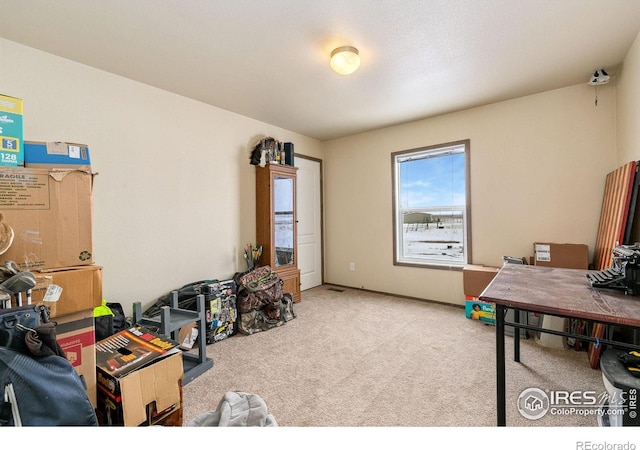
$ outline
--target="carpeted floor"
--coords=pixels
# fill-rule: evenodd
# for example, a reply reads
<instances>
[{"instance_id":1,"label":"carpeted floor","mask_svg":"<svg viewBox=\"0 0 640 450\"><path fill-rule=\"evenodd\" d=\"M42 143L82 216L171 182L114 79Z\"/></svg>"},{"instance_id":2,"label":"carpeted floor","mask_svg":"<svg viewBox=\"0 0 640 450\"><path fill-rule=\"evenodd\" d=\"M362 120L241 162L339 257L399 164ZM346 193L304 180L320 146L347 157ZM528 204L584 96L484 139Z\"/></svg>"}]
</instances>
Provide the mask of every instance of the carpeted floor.
<instances>
[{"instance_id":1,"label":"carpeted floor","mask_svg":"<svg viewBox=\"0 0 640 450\"><path fill-rule=\"evenodd\" d=\"M207 355L214 359L214 368L184 386L183 415L185 425L196 416L214 409L227 391L240 391L260 395L280 427L494 427L496 422L495 337L493 326L467 319L462 307L439 304L346 288L337 288L325 285L303 292L302 302L295 305L296 319L281 327L249 336L239 334L207 346ZM547 392L560 390L604 392L601 372L589 366L586 353L542 347L532 339L521 341L521 364L513 361L512 338L507 337L507 425L527 427L598 427L595 414L548 414L535 421L520 415L516 402L522 390L534 387Z\"/></svg>"}]
</instances>

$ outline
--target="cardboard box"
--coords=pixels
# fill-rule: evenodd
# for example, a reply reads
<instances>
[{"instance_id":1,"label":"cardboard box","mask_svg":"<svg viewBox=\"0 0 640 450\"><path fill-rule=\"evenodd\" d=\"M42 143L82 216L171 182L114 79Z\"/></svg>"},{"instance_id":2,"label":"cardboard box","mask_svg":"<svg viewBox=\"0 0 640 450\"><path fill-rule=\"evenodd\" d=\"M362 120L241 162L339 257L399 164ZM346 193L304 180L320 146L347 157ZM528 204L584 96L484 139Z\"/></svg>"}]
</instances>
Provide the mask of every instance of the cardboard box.
<instances>
[{"instance_id":1,"label":"cardboard box","mask_svg":"<svg viewBox=\"0 0 640 450\"><path fill-rule=\"evenodd\" d=\"M93 175L85 171L75 170L55 170L0 167L0 210L5 214L5 222L13 228L15 236L12 244L3 255L4 260L13 260L24 270L37 270L94 264L92 241L92 195Z\"/></svg>"},{"instance_id":2,"label":"cardboard box","mask_svg":"<svg viewBox=\"0 0 640 450\"><path fill-rule=\"evenodd\" d=\"M81 144L61 142L44 142L26 141L24 144L24 166L27 168L66 169L72 169L83 170L91 172L91 165L89 149L87 145Z\"/></svg>"},{"instance_id":3,"label":"cardboard box","mask_svg":"<svg viewBox=\"0 0 640 450\"><path fill-rule=\"evenodd\" d=\"M479 297L484 290L494 278L500 269L501 268L479 265L466 265L463 269L463 287L465 296L475 297Z\"/></svg>"},{"instance_id":4,"label":"cardboard box","mask_svg":"<svg viewBox=\"0 0 640 450\"><path fill-rule=\"evenodd\" d=\"M493 324L495 324L495 304L481 301L476 297L466 296L465 307L465 313L467 318Z\"/></svg>"},{"instance_id":5,"label":"cardboard box","mask_svg":"<svg viewBox=\"0 0 640 450\"><path fill-rule=\"evenodd\" d=\"M0 94L0 166L9 166L16 167L24 165L23 119L23 101L20 99Z\"/></svg>"},{"instance_id":6,"label":"cardboard box","mask_svg":"<svg viewBox=\"0 0 640 450\"><path fill-rule=\"evenodd\" d=\"M126 426L155 425L175 413L181 412L181 390L183 374L182 352L174 341L164 338L144 327L134 326L102 340L96 344L97 401L98 405L97 411L99 422L103 425L122 425Z\"/></svg>"},{"instance_id":7,"label":"cardboard box","mask_svg":"<svg viewBox=\"0 0 640 450\"><path fill-rule=\"evenodd\" d=\"M534 242L534 265L559 268L588 269L589 265L589 257L588 246L585 244L577 244Z\"/></svg>"},{"instance_id":8,"label":"cardboard box","mask_svg":"<svg viewBox=\"0 0 640 450\"><path fill-rule=\"evenodd\" d=\"M32 290L32 304L43 304L49 308L50 317L55 318L69 314L94 308L102 304L102 267L95 265L63 269L51 269L36 274L47 277L48 282L47 289ZM51 293L54 289L59 295L57 299L51 298Z\"/></svg>"},{"instance_id":9,"label":"cardboard box","mask_svg":"<svg viewBox=\"0 0 640 450\"><path fill-rule=\"evenodd\" d=\"M47 290L53 281L53 277L49 275L43 274L38 272L34 272L33 274L36 280L36 285L32 288L31 292L32 298L32 302L33 304L33 298L45 297L44 296Z\"/></svg>"},{"instance_id":10,"label":"cardboard box","mask_svg":"<svg viewBox=\"0 0 640 450\"><path fill-rule=\"evenodd\" d=\"M188 325L181 327L179 331L178 338L180 344L180 348L184 350L191 350L196 343L199 331L195 322Z\"/></svg>"},{"instance_id":11,"label":"cardboard box","mask_svg":"<svg viewBox=\"0 0 640 450\"><path fill-rule=\"evenodd\" d=\"M56 330L57 340L60 346L64 351L68 360L70 361L78 374L83 377L87 386L87 393L94 408L97 408L96 381L95 330L93 316L93 309L59 317L55 320L57 324Z\"/></svg>"}]
</instances>

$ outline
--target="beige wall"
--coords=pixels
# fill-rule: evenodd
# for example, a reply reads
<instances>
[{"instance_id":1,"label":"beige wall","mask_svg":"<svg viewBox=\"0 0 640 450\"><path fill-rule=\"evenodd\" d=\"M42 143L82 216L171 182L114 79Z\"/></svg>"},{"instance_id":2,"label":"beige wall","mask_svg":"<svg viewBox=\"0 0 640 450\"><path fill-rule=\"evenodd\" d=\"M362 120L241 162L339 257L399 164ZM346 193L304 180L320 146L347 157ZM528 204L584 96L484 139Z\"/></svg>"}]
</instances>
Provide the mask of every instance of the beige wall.
<instances>
[{"instance_id":1,"label":"beige wall","mask_svg":"<svg viewBox=\"0 0 640 450\"><path fill-rule=\"evenodd\" d=\"M197 280L214 278L223 279L247 268L241 256L244 244L255 241L255 170L249 163L250 150L263 136L272 136L282 141L294 142L297 153L320 157L322 153L318 141L260 122L4 40L0 40L0 92L24 99L24 138L31 140L80 142L89 145L94 169L97 174L94 186L94 251L96 263L104 267L104 296L108 301L124 303L126 312L132 302L152 303L169 290Z\"/></svg>"},{"instance_id":2,"label":"beige wall","mask_svg":"<svg viewBox=\"0 0 640 450\"><path fill-rule=\"evenodd\" d=\"M617 137L618 161L620 165L635 160L640 160L640 42L640 33L627 54L617 77ZM640 211L636 210L631 237L631 242L640 242Z\"/></svg>"},{"instance_id":3,"label":"beige wall","mask_svg":"<svg viewBox=\"0 0 640 450\"><path fill-rule=\"evenodd\" d=\"M391 152L464 139L471 139L472 233L474 264L501 265L501 255L530 256L534 240L588 244L592 256L606 174L621 164L639 156L640 45L637 39L614 82L600 87L598 106L594 106L595 88L584 84L322 143L297 134L7 41L0 39L0 85L2 92L25 100L25 138L32 140L78 141L90 145L96 179L94 193L94 251L97 263L104 266L104 297L128 306L134 301L151 302L168 290L187 282L214 277L225 278L242 269L241 247L255 238L253 169L248 163L249 148L264 135L295 143L296 153L324 159L325 278L327 282L453 303L463 303L461 272L397 267L392 265ZM349 271L349 262L356 262L356 271Z\"/></svg>"},{"instance_id":4,"label":"beige wall","mask_svg":"<svg viewBox=\"0 0 640 450\"><path fill-rule=\"evenodd\" d=\"M325 149L326 281L333 283L452 303L464 303L461 272L393 266L392 257L392 215L391 152L470 138L471 166L472 250L474 263L496 266L501 265L503 255L530 257L534 241L588 244L592 256L596 237L606 174L616 168L615 115L615 85L601 86L596 107L594 88L585 83L579 85L331 141L323 144ZM356 262L356 271L349 271L349 262Z\"/></svg>"},{"instance_id":5,"label":"beige wall","mask_svg":"<svg viewBox=\"0 0 640 450\"><path fill-rule=\"evenodd\" d=\"M640 159L640 34L639 34L627 55L624 61L617 79L617 128L618 162L621 165L631 161Z\"/></svg>"}]
</instances>

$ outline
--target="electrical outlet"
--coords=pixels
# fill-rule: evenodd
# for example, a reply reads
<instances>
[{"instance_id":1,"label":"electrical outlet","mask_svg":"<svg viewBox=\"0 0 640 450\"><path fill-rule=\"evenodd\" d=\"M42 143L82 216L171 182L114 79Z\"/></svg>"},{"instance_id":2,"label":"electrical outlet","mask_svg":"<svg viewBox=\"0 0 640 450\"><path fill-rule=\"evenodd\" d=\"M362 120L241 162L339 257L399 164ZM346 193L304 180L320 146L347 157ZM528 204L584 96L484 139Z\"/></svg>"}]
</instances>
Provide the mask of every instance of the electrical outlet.
<instances>
[{"instance_id":1,"label":"electrical outlet","mask_svg":"<svg viewBox=\"0 0 640 450\"><path fill-rule=\"evenodd\" d=\"M356 263L352 262L350 263L349 264L349 270L351 271L355 271L355 264Z\"/></svg>"}]
</instances>

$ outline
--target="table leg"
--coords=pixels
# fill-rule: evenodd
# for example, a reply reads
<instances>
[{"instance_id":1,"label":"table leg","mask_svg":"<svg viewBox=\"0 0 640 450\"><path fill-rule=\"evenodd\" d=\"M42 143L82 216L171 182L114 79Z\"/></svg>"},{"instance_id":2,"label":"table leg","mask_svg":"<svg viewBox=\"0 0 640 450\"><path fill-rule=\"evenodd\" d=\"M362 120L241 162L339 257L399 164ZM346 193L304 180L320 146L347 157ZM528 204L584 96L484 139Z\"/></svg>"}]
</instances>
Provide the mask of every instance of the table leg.
<instances>
[{"instance_id":1,"label":"table leg","mask_svg":"<svg viewBox=\"0 0 640 450\"><path fill-rule=\"evenodd\" d=\"M497 377L496 381L497 393L497 426L506 426L506 395L505 372L505 340L504 335L505 305L496 305L496 373Z\"/></svg>"},{"instance_id":2,"label":"table leg","mask_svg":"<svg viewBox=\"0 0 640 450\"><path fill-rule=\"evenodd\" d=\"M515 327L514 328L514 362L520 362L520 329ZM514 323L520 323L520 309L514 309Z\"/></svg>"}]
</instances>

